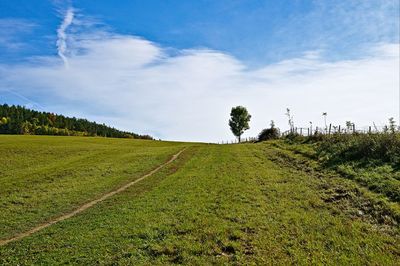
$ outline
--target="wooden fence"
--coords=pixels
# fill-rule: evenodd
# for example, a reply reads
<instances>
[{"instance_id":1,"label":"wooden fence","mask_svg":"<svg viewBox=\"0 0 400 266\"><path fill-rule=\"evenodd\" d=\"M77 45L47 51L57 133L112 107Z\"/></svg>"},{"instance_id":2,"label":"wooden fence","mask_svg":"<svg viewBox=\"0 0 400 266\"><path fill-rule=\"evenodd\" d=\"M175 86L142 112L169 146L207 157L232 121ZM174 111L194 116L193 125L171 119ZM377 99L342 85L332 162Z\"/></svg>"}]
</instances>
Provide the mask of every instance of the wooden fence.
<instances>
[{"instance_id":1,"label":"wooden fence","mask_svg":"<svg viewBox=\"0 0 400 266\"><path fill-rule=\"evenodd\" d=\"M243 138L240 143L252 143L257 141L259 139L255 137L246 137L248 138ZM218 142L217 144L232 144L239 143L238 140L239 139L233 139L235 140L230 140Z\"/></svg>"},{"instance_id":2,"label":"wooden fence","mask_svg":"<svg viewBox=\"0 0 400 266\"><path fill-rule=\"evenodd\" d=\"M286 131L282 132L281 136L285 136L289 134L296 134L306 136L311 136L317 134L329 135L334 134L343 134L366 133L381 133L390 131L389 127L385 126L381 127L374 126L370 126L358 127L354 124L344 127L340 125L336 126L330 124L326 127L314 127L316 128L310 127L308 128L296 127Z\"/></svg>"},{"instance_id":3,"label":"wooden fence","mask_svg":"<svg viewBox=\"0 0 400 266\"><path fill-rule=\"evenodd\" d=\"M336 126L330 124L326 127L314 127L316 128L310 127L307 128L303 127L294 127L293 129L285 131L280 133L280 136L284 137L290 134L295 134L305 136L312 136L318 134L328 135L335 134L346 134L365 133L363 134L370 133L368 134L377 133L390 132L390 128L387 126L370 126L358 127L354 124L349 125L344 127L340 125ZM259 139L256 137L249 137L241 139L241 143L250 143L255 142ZM235 140L230 140L218 142L218 144L232 144L239 143L237 139L233 139ZM396 132L400 132L400 126L396 129Z\"/></svg>"}]
</instances>

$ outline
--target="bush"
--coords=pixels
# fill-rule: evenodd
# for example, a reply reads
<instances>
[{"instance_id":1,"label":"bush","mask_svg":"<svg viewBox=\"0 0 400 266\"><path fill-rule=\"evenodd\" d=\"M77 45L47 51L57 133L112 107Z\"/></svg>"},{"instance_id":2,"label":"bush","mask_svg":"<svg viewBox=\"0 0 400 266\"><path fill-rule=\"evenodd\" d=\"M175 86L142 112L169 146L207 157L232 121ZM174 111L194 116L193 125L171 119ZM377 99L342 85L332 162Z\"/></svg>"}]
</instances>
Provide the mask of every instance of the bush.
<instances>
[{"instance_id":1,"label":"bush","mask_svg":"<svg viewBox=\"0 0 400 266\"><path fill-rule=\"evenodd\" d=\"M264 141L272 139L278 139L279 137L279 132L277 128L270 128L266 129L263 129L258 136L258 141Z\"/></svg>"},{"instance_id":2,"label":"bush","mask_svg":"<svg viewBox=\"0 0 400 266\"><path fill-rule=\"evenodd\" d=\"M311 140L309 136L304 136L298 133L294 132L291 132L289 133L283 137L284 141L289 144L304 144L314 142L316 141L312 140Z\"/></svg>"},{"instance_id":3,"label":"bush","mask_svg":"<svg viewBox=\"0 0 400 266\"><path fill-rule=\"evenodd\" d=\"M315 133L307 137L308 142L312 142L311 143L315 142L319 142L324 140L325 138L326 140L326 135L325 135L320 132L315 132Z\"/></svg>"},{"instance_id":4,"label":"bush","mask_svg":"<svg viewBox=\"0 0 400 266\"><path fill-rule=\"evenodd\" d=\"M258 136L258 141L264 141L274 139L278 139L280 136L279 129L275 127L274 123L275 122L271 121L271 127L266 129L263 129Z\"/></svg>"}]
</instances>

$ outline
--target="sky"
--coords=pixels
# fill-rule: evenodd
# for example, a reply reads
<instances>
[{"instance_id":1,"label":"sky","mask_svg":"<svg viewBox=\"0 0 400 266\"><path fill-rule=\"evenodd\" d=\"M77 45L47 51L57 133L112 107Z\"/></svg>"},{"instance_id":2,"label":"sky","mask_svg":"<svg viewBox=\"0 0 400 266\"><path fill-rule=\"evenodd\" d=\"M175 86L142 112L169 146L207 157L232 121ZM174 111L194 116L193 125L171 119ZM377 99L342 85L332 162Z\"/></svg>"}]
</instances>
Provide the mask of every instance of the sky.
<instances>
[{"instance_id":1,"label":"sky","mask_svg":"<svg viewBox=\"0 0 400 266\"><path fill-rule=\"evenodd\" d=\"M327 122L337 125L352 121L360 128L375 124L382 127L391 116L399 121L400 23L400 0L351 0L343 1L267 0L224 0L214 1L150 0L146 1L124 0L115 1L97 0L0 0L0 103L17 104L38 110L84 118L125 130L167 140L218 142L235 139L228 127L230 108L239 105L245 106L252 116L249 129L243 137L254 137L273 120L282 131L287 129L286 107L291 109L296 127L324 126L323 112L327 112Z\"/></svg>"}]
</instances>

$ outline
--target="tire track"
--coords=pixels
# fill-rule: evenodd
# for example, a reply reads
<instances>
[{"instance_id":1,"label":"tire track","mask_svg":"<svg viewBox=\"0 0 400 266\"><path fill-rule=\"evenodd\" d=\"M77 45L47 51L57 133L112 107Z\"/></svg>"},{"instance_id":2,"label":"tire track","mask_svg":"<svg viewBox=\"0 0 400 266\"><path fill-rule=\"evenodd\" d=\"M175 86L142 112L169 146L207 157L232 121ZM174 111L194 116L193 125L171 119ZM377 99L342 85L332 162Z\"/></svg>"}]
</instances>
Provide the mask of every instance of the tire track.
<instances>
[{"instance_id":1,"label":"tire track","mask_svg":"<svg viewBox=\"0 0 400 266\"><path fill-rule=\"evenodd\" d=\"M183 151L187 149L187 146L171 157L168 161L160 165L148 173L133 181L128 183L117 189L105 194L99 198L86 203L73 211L65 214L47 222L33 228L27 231L21 233L11 238L0 240L0 247L14 241L16 241L29 236L50 226L57 223L70 218L103 201L114 195L124 191L125 190L135 184L152 175L156 173L164 167L169 164L176 160Z\"/></svg>"}]
</instances>

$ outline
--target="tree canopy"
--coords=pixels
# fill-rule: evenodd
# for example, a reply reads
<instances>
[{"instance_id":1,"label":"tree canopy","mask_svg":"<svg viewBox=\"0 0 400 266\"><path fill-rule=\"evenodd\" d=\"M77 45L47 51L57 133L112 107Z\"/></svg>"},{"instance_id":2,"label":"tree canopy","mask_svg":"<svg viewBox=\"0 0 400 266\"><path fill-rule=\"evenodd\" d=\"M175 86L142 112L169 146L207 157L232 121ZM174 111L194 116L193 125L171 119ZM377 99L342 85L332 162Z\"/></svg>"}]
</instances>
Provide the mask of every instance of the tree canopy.
<instances>
[{"instance_id":1,"label":"tree canopy","mask_svg":"<svg viewBox=\"0 0 400 266\"><path fill-rule=\"evenodd\" d=\"M18 106L4 104L0 106L0 134L25 134L48 135L97 136L120 138L129 138L152 139L152 137L145 135L141 135L129 132L121 131L112 127L107 126L104 124L99 124L95 122L91 122L85 119L65 117L65 116L47 112L41 112L28 109L22 106Z\"/></svg>"},{"instance_id":2,"label":"tree canopy","mask_svg":"<svg viewBox=\"0 0 400 266\"><path fill-rule=\"evenodd\" d=\"M230 127L233 134L238 138L239 142L241 141L241 136L244 132L246 130L250 128L249 126L249 122L251 118L251 116L248 112L246 108L242 106L236 106L231 109L229 124Z\"/></svg>"}]
</instances>

